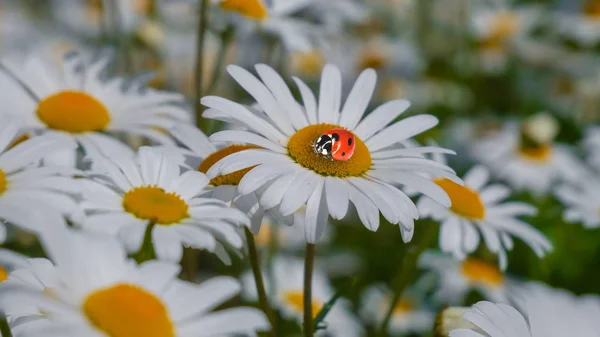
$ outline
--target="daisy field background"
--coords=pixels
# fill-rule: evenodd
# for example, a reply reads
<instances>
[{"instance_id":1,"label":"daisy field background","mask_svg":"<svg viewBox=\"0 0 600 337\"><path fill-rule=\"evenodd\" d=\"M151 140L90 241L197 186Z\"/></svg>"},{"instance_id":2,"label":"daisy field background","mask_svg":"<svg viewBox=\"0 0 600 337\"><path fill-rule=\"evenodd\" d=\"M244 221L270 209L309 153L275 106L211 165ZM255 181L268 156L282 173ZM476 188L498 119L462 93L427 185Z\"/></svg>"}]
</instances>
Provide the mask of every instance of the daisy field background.
<instances>
[{"instance_id":1,"label":"daisy field background","mask_svg":"<svg viewBox=\"0 0 600 337\"><path fill-rule=\"evenodd\" d=\"M28 337L41 336L169 337L174 336L356 336L549 337L567 336L600 337L600 27L600 0L56 0L22 1L0 0L0 329L2 336ZM318 137L333 129L342 129L353 138L341 147L351 155L347 161L325 156L314 149Z\"/></svg>"}]
</instances>

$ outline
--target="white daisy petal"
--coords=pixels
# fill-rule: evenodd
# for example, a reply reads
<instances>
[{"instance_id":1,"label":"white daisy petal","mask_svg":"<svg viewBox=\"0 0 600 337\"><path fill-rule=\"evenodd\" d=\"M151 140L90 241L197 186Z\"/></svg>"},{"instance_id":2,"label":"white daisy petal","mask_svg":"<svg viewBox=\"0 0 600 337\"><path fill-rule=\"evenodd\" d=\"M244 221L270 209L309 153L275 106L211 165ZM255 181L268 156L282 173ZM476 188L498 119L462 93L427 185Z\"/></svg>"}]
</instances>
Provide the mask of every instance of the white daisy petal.
<instances>
[{"instance_id":1,"label":"white daisy petal","mask_svg":"<svg viewBox=\"0 0 600 337\"><path fill-rule=\"evenodd\" d=\"M341 113L339 124L344 127L351 130L355 128L367 108L375 87L377 79L377 73L372 69L366 69L361 73L348 96Z\"/></svg>"},{"instance_id":2,"label":"white daisy petal","mask_svg":"<svg viewBox=\"0 0 600 337\"><path fill-rule=\"evenodd\" d=\"M328 216L328 212L324 194L324 184L323 180L319 180L312 194L308 200L306 206L306 211L304 227L305 231L305 236L308 243L316 243L322 235L325 228Z\"/></svg>"},{"instance_id":3,"label":"white daisy petal","mask_svg":"<svg viewBox=\"0 0 600 337\"><path fill-rule=\"evenodd\" d=\"M157 258L164 261L173 262L178 262L181 260L183 253L183 248L179 237L176 232L168 228L158 225L153 228L152 233L152 239L154 246L154 248Z\"/></svg>"},{"instance_id":4,"label":"white daisy petal","mask_svg":"<svg viewBox=\"0 0 600 337\"><path fill-rule=\"evenodd\" d=\"M317 112L317 102L315 97L313 93L309 87L300 79L294 76L293 78L297 85L300 91L303 101L305 110L307 115L308 121L310 124L314 124L318 123Z\"/></svg>"},{"instance_id":5,"label":"white daisy petal","mask_svg":"<svg viewBox=\"0 0 600 337\"><path fill-rule=\"evenodd\" d=\"M341 180L342 179L331 177L325 177L325 192L327 204L329 212L334 219L342 219L346 214L348 209L349 201L349 193L346 187L346 183Z\"/></svg>"},{"instance_id":6,"label":"white daisy petal","mask_svg":"<svg viewBox=\"0 0 600 337\"><path fill-rule=\"evenodd\" d=\"M214 142L229 142L243 144L251 144L274 151L283 154L287 153L286 149L280 145L273 142L268 139L264 138L252 133L246 131L232 130L227 130L223 131L217 132L210 136L210 140Z\"/></svg>"},{"instance_id":7,"label":"white daisy petal","mask_svg":"<svg viewBox=\"0 0 600 337\"><path fill-rule=\"evenodd\" d=\"M333 65L329 64L324 67L322 74L319 92L318 117L319 123L325 123L338 124L340 113L341 93L342 87L341 78L341 74L338 68Z\"/></svg>"},{"instance_id":8,"label":"white daisy petal","mask_svg":"<svg viewBox=\"0 0 600 337\"><path fill-rule=\"evenodd\" d=\"M394 100L381 105L368 115L359 123L354 132L359 138L365 141L385 127L406 110L410 106L410 102L406 100Z\"/></svg>"},{"instance_id":9,"label":"white daisy petal","mask_svg":"<svg viewBox=\"0 0 600 337\"><path fill-rule=\"evenodd\" d=\"M398 142L411 138L414 136L432 128L437 125L439 121L435 116L429 115L419 115L415 116L412 116L402 120L386 128L369 139L365 142L369 149L374 152Z\"/></svg>"}]
</instances>

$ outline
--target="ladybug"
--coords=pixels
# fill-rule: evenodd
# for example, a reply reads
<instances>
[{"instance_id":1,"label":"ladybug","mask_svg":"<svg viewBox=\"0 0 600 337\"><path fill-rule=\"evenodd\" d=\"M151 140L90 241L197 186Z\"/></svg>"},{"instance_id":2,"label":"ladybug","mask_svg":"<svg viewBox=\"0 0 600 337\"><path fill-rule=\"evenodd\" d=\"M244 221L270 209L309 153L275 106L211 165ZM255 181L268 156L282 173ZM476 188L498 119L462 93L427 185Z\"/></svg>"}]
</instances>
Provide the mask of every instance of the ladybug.
<instances>
[{"instance_id":1,"label":"ladybug","mask_svg":"<svg viewBox=\"0 0 600 337\"><path fill-rule=\"evenodd\" d=\"M353 156L355 149L355 136L350 131L340 128L336 128L328 131L319 136L313 144L313 148L315 152L322 155L327 158L331 158L334 160L344 161L348 160Z\"/></svg>"}]
</instances>

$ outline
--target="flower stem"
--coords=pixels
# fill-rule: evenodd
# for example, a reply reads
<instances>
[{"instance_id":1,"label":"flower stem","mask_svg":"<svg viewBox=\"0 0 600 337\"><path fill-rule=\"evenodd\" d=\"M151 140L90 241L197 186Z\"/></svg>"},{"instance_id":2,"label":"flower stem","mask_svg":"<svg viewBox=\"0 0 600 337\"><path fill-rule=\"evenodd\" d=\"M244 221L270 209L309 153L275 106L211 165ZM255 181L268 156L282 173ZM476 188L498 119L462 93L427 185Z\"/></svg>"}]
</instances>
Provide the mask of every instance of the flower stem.
<instances>
[{"instance_id":1,"label":"flower stem","mask_svg":"<svg viewBox=\"0 0 600 337\"><path fill-rule=\"evenodd\" d=\"M307 243L306 250L305 262L304 285L303 303L304 309L304 317L303 328L305 337L312 337L314 330L313 324L312 301L312 280L313 268L315 253L315 244Z\"/></svg>"},{"instance_id":2,"label":"flower stem","mask_svg":"<svg viewBox=\"0 0 600 337\"><path fill-rule=\"evenodd\" d=\"M5 318L0 318L0 328L1 336L4 337L12 337L12 333L10 328Z\"/></svg>"},{"instance_id":3,"label":"flower stem","mask_svg":"<svg viewBox=\"0 0 600 337\"><path fill-rule=\"evenodd\" d=\"M209 8L208 4L209 0L200 0L199 11L199 21L198 25L196 58L195 79L195 86L196 92L194 103L197 127L205 127L202 122L202 106L200 103L203 93L203 85L202 83L204 71L204 46L205 36L208 24L208 14Z\"/></svg>"},{"instance_id":4,"label":"flower stem","mask_svg":"<svg viewBox=\"0 0 600 337\"><path fill-rule=\"evenodd\" d=\"M131 257L139 264L143 264L142 263L153 259L156 257L152 240L152 231L155 225L155 222L150 222L147 226L144 235L142 244L138 252Z\"/></svg>"},{"instance_id":5,"label":"flower stem","mask_svg":"<svg viewBox=\"0 0 600 337\"><path fill-rule=\"evenodd\" d=\"M392 283L394 294L392 300L378 331L377 336L384 337L388 335L387 331L394 309L401 298L404 291L414 276L420 254L428 247L430 242L435 238L437 225L436 227L433 223L426 223L423 233L420 237L418 242L414 242L414 244L407 248L403 257L401 266L398 270L401 272L396 275L395 279Z\"/></svg>"},{"instance_id":6,"label":"flower stem","mask_svg":"<svg viewBox=\"0 0 600 337\"><path fill-rule=\"evenodd\" d=\"M275 336L275 317L273 312L269 304L264 284L262 275L259 264L258 255L255 242L254 236L246 226L244 229L246 238L248 245L248 254L249 260L251 267L255 280L260 305L262 309L266 315L271 325L271 336Z\"/></svg>"}]
</instances>

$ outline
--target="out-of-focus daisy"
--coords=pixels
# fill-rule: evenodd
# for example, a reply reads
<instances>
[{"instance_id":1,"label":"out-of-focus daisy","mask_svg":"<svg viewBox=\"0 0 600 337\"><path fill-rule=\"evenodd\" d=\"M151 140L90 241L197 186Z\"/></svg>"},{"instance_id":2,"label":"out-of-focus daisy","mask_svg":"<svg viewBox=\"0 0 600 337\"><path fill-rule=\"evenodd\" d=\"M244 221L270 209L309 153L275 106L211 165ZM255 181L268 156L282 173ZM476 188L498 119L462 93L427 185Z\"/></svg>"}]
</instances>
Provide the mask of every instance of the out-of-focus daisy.
<instances>
[{"instance_id":1,"label":"out-of-focus daisy","mask_svg":"<svg viewBox=\"0 0 600 337\"><path fill-rule=\"evenodd\" d=\"M0 118L0 219L27 230L37 232L46 227L67 225L64 216L70 217L74 220L80 220L83 214L72 195L80 192L80 185L78 180L71 177L76 171L65 167L47 166L41 166L40 162L45 155L66 150L74 150L77 146L72 140L59 134L40 136L29 139L25 137L18 137L20 124L13 119L4 116ZM6 238L6 227L0 221L0 239L2 243Z\"/></svg>"},{"instance_id":2,"label":"out-of-focus daisy","mask_svg":"<svg viewBox=\"0 0 600 337\"><path fill-rule=\"evenodd\" d=\"M522 38L529 33L536 23L540 13L537 9L528 7L514 7L509 4L510 0L504 1L497 1L494 6L483 5L479 6L475 6L471 19L471 26L474 37L479 46L479 51L482 58L482 65L485 70L492 71L503 69L507 59L508 54L513 43L517 40Z\"/></svg>"},{"instance_id":3,"label":"out-of-focus daisy","mask_svg":"<svg viewBox=\"0 0 600 337\"><path fill-rule=\"evenodd\" d=\"M1 305L7 315L14 335L33 336L142 336L146 337L155 336L221 336L239 333L252 333L258 330L267 330L269 325L264 314L253 308L234 308L217 311L211 311L240 292L240 285L235 279L228 277L216 277L199 284L192 284L176 279L180 269L179 265L156 261L150 261L138 266L133 261L128 259L121 245L111 238L70 232L57 241L52 241L49 249L57 253L57 258L52 262L45 259L32 259L27 267L13 271L0 288Z\"/></svg>"},{"instance_id":4,"label":"out-of-focus daisy","mask_svg":"<svg viewBox=\"0 0 600 337\"><path fill-rule=\"evenodd\" d=\"M271 290L270 300L273 306L279 310L285 318L296 320L301 323L303 318L304 278L304 265L303 260L281 256L275 256L272 262L271 269L272 278L264 278L273 281L266 284L266 288ZM362 336L364 331L358 320L350 310L349 303L341 297L336 302L325 318L323 325L324 329L314 335L319 336L329 336L333 337L340 336ZM316 317L325 304L333 297L335 293L325 273L321 269L315 268L312 280L312 313ZM247 272L241 277L245 296L251 300L257 300L256 287L251 272Z\"/></svg>"},{"instance_id":5,"label":"out-of-focus daisy","mask_svg":"<svg viewBox=\"0 0 600 337\"><path fill-rule=\"evenodd\" d=\"M109 159L95 159L94 166L103 179L84 182L83 206L90 214L82 224L83 229L111 234L121 239L130 253L139 250L148 226L153 226L151 234L155 252L159 259L178 262L182 256L182 245L212 251L227 263L228 257L221 242L241 249L242 241L236 227L241 224L249 224L249 220L242 212L215 198L199 197L209 182L205 175L199 172L192 170L180 174L180 168L161 153L151 147L141 147L137 158L126 157Z\"/></svg>"},{"instance_id":6,"label":"out-of-focus daisy","mask_svg":"<svg viewBox=\"0 0 600 337\"><path fill-rule=\"evenodd\" d=\"M571 12L556 12L553 16L553 28L563 35L586 47L591 47L599 42L600 42L600 1L596 0L586 0L579 2L581 6L579 11Z\"/></svg>"},{"instance_id":7,"label":"out-of-focus daisy","mask_svg":"<svg viewBox=\"0 0 600 337\"><path fill-rule=\"evenodd\" d=\"M585 136L583 141L583 145L586 151L587 156L587 160L596 170L600 170L600 127L595 127L591 126L593 127L588 127L585 131Z\"/></svg>"},{"instance_id":8,"label":"out-of-focus daisy","mask_svg":"<svg viewBox=\"0 0 600 337\"><path fill-rule=\"evenodd\" d=\"M475 337L484 336L497 337L504 336L527 337L566 336L570 335L577 336L600 336L600 324L597 318L600 313L600 299L596 296L587 296L577 297L565 291L536 287L527 290L514 306L483 301L476 304L462 315L463 320L473 324L476 328L467 329L463 328L455 329L448 334L452 337Z\"/></svg>"},{"instance_id":9,"label":"out-of-focus daisy","mask_svg":"<svg viewBox=\"0 0 600 337\"><path fill-rule=\"evenodd\" d=\"M438 279L438 286L436 292L436 299L445 304L460 304L471 290L475 290L480 293L486 299L492 301L505 302L507 298L506 294L507 288L511 285L512 281L498 269L497 265L491 264L483 260L473 257L469 257L462 261L455 260L451 256L438 253L432 251L428 251L421 255L418 265L429 273L437 275Z\"/></svg>"},{"instance_id":10,"label":"out-of-focus daisy","mask_svg":"<svg viewBox=\"0 0 600 337\"><path fill-rule=\"evenodd\" d=\"M242 41L254 40L258 36L268 36L275 37L280 40L288 51L299 51L308 52L316 45L321 44L328 35L340 31L340 22L353 19L356 10L347 11L339 10L353 5L352 1L345 0L329 2L325 4L315 0L271 0L268 6L263 0L211 0L225 12L234 13L242 17L233 17L229 19L237 28L237 40ZM315 19L311 20L296 16L300 11L305 11L305 15ZM308 15L312 12L318 15Z\"/></svg>"},{"instance_id":11,"label":"out-of-focus daisy","mask_svg":"<svg viewBox=\"0 0 600 337\"><path fill-rule=\"evenodd\" d=\"M248 149L260 148L252 143L248 144L244 141L237 144L223 146L219 146L221 142L212 143L199 129L192 125L178 123L171 131L174 137L189 149L189 151L183 150L184 155L195 159L191 164L204 174L217 162L228 155ZM251 224L250 229L253 234L258 234L262 224L265 214L265 210L260 207L258 200L259 196L254 193L250 193L246 195L242 195L238 192L237 187L241 180L251 168L245 168L240 170L212 178L209 182L207 188L206 195L227 202L232 202L240 210L248 215L251 219ZM290 225L294 222L293 216L282 217L275 213L271 212L278 220Z\"/></svg>"},{"instance_id":12,"label":"out-of-focus daisy","mask_svg":"<svg viewBox=\"0 0 600 337\"><path fill-rule=\"evenodd\" d=\"M452 253L455 259L463 260L469 254L475 251L479 245L481 235L490 251L498 254L499 262L502 269L506 269L507 263L506 250L511 250L513 246L512 236L518 237L531 247L541 259L552 247L550 242L543 234L533 227L517 217L534 215L538 212L534 206L521 202L512 202L504 200L510 195L510 189L504 185L496 184L487 185L489 177L489 171L484 167L479 165L470 169L463 178L466 185L462 186L445 178L434 178L434 182L447 192L452 202L452 206L448 210L424 195L417 203L421 216L431 218L441 223L439 239L439 247L443 252ZM441 154L435 158L445 164L445 160Z\"/></svg>"},{"instance_id":13,"label":"out-of-focus daisy","mask_svg":"<svg viewBox=\"0 0 600 337\"><path fill-rule=\"evenodd\" d=\"M11 114L24 121L24 128L43 134L59 134L67 135L78 142L89 156L101 154L108 155L133 155L132 149L104 132L132 134L137 134L160 143L168 143L172 140L161 131L170 127L175 120L189 120L188 112L180 105L184 102L183 95L144 88L143 78L130 80L118 77L106 81L103 76L103 72L111 59L109 55L93 61L74 52L65 56L62 69L58 69L46 60L30 55L21 60L10 58L4 59L1 63L4 73L1 81L2 91L6 104L3 114Z\"/></svg>"},{"instance_id":14,"label":"out-of-focus daisy","mask_svg":"<svg viewBox=\"0 0 600 337\"><path fill-rule=\"evenodd\" d=\"M472 154L477 160L487 165L494 175L504 180L513 188L520 191L525 190L539 195L550 191L553 184L560 181L577 179L584 172L582 162L565 145L553 143L558 130L557 122L549 115L542 113L531 117L521 123L507 122L501 130L496 134L474 140L472 148Z\"/></svg>"},{"instance_id":15,"label":"out-of-focus daisy","mask_svg":"<svg viewBox=\"0 0 600 337\"><path fill-rule=\"evenodd\" d=\"M376 84L376 73L370 69L361 74L342 108L341 100L342 82L340 71L334 66L328 64L324 69L321 81L319 102L304 82L295 78L304 102L304 107L297 102L281 77L271 67L257 64L256 69L262 81L241 67L231 66L227 69L237 82L256 99L261 110L253 112L241 104L216 96L203 97L202 103L210 108L204 116L230 121L245 127L248 131L233 130L215 133L209 139L239 143L250 143L262 148L245 150L228 156L212 166L207 173L210 178L253 167L239 182L238 191L244 195L263 188L259 202L266 210L278 206L282 216L291 215L306 204L305 237L309 243L314 243L321 237L329 214L337 220L345 217L350 202L354 203L362 223L373 232L379 227L379 211L391 223L399 225L403 239L408 242L411 238L418 212L414 204L396 185L404 185L430 196L442 205L449 206L451 201L441 187L418 174L425 173L457 180L452 169L428 159L414 157L414 153L439 152L452 152L436 147L401 149L400 143L435 126L438 122L436 117L429 115L412 116L387 126L410 106L406 100L396 100L384 104L362 119ZM315 151L314 143L323 133L336 128L347 130L353 137L346 145L354 148L354 154L347 160L333 160Z\"/></svg>"},{"instance_id":16,"label":"out-of-focus daisy","mask_svg":"<svg viewBox=\"0 0 600 337\"><path fill-rule=\"evenodd\" d=\"M596 228L600 227L600 196L598 192L600 189L600 181L597 177L591 176L586 176L576 183L564 184L558 187L555 191L556 197L562 202L565 207L563 214L563 218L570 222L580 223L586 228Z\"/></svg>"},{"instance_id":17,"label":"out-of-focus daisy","mask_svg":"<svg viewBox=\"0 0 600 337\"><path fill-rule=\"evenodd\" d=\"M389 335L407 334L411 333L420 334L430 331L434 321L434 312L425 307L418 296L408 294L399 300L393 310L388 330ZM373 285L366 289L362 297L361 304L362 315L366 322L376 326L379 326L387 313L394 293L384 285Z\"/></svg>"},{"instance_id":18,"label":"out-of-focus daisy","mask_svg":"<svg viewBox=\"0 0 600 337\"><path fill-rule=\"evenodd\" d=\"M9 273L15 269L21 268L28 265L27 257L25 256L7 249L0 249L0 283L5 281L8 277Z\"/></svg>"}]
</instances>

